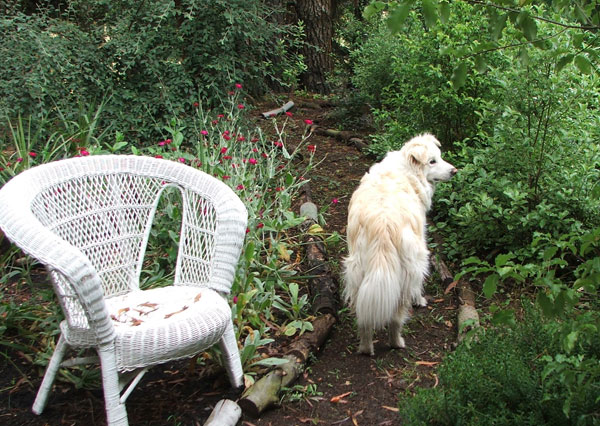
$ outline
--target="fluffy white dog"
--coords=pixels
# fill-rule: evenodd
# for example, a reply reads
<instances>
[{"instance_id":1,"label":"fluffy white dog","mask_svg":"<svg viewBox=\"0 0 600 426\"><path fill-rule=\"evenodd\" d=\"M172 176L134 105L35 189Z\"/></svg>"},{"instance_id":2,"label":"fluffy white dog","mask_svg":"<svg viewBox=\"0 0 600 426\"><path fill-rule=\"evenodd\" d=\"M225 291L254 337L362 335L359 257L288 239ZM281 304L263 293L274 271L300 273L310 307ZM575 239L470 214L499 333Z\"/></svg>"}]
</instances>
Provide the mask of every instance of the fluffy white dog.
<instances>
[{"instance_id":1,"label":"fluffy white dog","mask_svg":"<svg viewBox=\"0 0 600 426\"><path fill-rule=\"evenodd\" d=\"M426 243L426 213L430 207L436 182L449 180L457 171L456 167L441 159L440 142L431 134L423 134L410 140L398 151L389 152L381 162L373 165L363 177L359 186L352 196L349 207L347 234L349 255L344 261L345 286L344 291L345 302L356 312L360 341L359 352L374 356L373 331L389 325L390 346L397 348L405 347L405 343L401 334L402 328L409 315L412 303L427 304L423 294L423 282L429 269L429 253Z\"/></svg>"}]
</instances>

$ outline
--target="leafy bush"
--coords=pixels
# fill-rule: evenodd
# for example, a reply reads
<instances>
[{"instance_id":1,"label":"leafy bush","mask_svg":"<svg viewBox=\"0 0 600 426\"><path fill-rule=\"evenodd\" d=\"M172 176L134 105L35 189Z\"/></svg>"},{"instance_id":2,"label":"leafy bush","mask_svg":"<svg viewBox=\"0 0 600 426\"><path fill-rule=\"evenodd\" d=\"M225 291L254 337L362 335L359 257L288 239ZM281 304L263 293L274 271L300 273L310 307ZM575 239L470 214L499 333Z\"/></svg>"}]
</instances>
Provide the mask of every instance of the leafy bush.
<instances>
[{"instance_id":1,"label":"leafy bush","mask_svg":"<svg viewBox=\"0 0 600 426\"><path fill-rule=\"evenodd\" d=\"M157 136L158 130L153 124L194 113L193 104L199 97L207 105L218 106L220 88L225 87L232 81L244 81L246 90L254 94L263 93L270 83L291 84L299 64L297 59L291 52L301 36L296 28L276 25L269 21L270 9L260 0L213 1L197 0L144 2L140 4L122 1L91 1L73 0L60 10L44 9L29 15L14 9L0 18L0 76L0 118L16 119L17 115L41 117L57 106L70 119L77 115L77 106L100 102L107 98L102 123L103 129L113 125L128 137L148 142Z\"/></svg>"},{"instance_id":2,"label":"leafy bush","mask_svg":"<svg viewBox=\"0 0 600 426\"><path fill-rule=\"evenodd\" d=\"M600 402L597 398L599 384L597 375L584 381L575 379L568 381L547 363L549 359L562 361L561 368L576 360L577 366L598 362L596 348L600 342L597 333L592 337L596 346L586 348L569 357L562 356L560 346L553 333L553 323L544 321L539 313L529 307L523 321L511 328L493 328L477 334L470 343L459 346L455 352L447 357L439 370L440 386L432 389L422 389L412 397L408 395L400 401L401 416L404 423L412 425L481 425L485 424L504 425L522 424L526 425L595 424L597 412ZM565 411L565 401L573 399L569 410ZM583 383L590 385L569 388L569 384Z\"/></svg>"},{"instance_id":3,"label":"leafy bush","mask_svg":"<svg viewBox=\"0 0 600 426\"><path fill-rule=\"evenodd\" d=\"M453 12L449 22L429 30L415 11L410 14L402 31L393 37L382 22L370 37L352 54L355 74L352 81L360 92L369 97L374 109L375 121L381 123L385 131L376 137L372 146L373 152L379 156L392 149L399 149L402 143L416 134L428 131L435 133L443 141L461 140L476 132L477 118L476 112L480 109L479 102L488 92L492 79L485 74L470 77L461 91L454 90L451 83L453 72L458 60L446 54L447 50L459 48L465 41L478 37L482 30L483 18L477 14L476 9L461 2L454 2L452 6ZM469 24L464 24L468 17Z\"/></svg>"}]
</instances>

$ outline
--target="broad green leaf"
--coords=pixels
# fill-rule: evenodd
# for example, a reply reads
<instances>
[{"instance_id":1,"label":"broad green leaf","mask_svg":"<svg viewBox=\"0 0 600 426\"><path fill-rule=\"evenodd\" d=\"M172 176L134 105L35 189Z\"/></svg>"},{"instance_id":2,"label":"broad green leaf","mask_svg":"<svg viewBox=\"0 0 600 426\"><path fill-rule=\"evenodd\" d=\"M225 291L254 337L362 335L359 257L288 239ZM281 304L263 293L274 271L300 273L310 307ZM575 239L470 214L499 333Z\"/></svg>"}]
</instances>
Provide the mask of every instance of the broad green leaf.
<instances>
[{"instance_id":1,"label":"broad green leaf","mask_svg":"<svg viewBox=\"0 0 600 426\"><path fill-rule=\"evenodd\" d=\"M493 314L491 320L492 324L497 325L511 325L515 324L515 319L514 310L510 309L505 310L499 310Z\"/></svg>"},{"instance_id":2,"label":"broad green leaf","mask_svg":"<svg viewBox=\"0 0 600 426\"><path fill-rule=\"evenodd\" d=\"M247 244L245 254L245 259L247 263L251 263L254 258L255 252L255 244L252 240Z\"/></svg>"},{"instance_id":3,"label":"broad green leaf","mask_svg":"<svg viewBox=\"0 0 600 426\"><path fill-rule=\"evenodd\" d=\"M488 67L487 68L487 63L484 56L483 55L479 55L475 57L475 69L476 69L478 73L482 74L486 72Z\"/></svg>"},{"instance_id":4,"label":"broad green leaf","mask_svg":"<svg viewBox=\"0 0 600 426\"><path fill-rule=\"evenodd\" d=\"M521 48L519 54L519 59L521 63L524 67L527 67L529 65L530 61L528 50L525 48Z\"/></svg>"},{"instance_id":5,"label":"broad green leaf","mask_svg":"<svg viewBox=\"0 0 600 426\"><path fill-rule=\"evenodd\" d=\"M464 61L459 63L457 67L455 68L451 77L451 81L453 86L455 90L457 90L462 87L466 83L467 73L467 65Z\"/></svg>"},{"instance_id":6,"label":"broad green leaf","mask_svg":"<svg viewBox=\"0 0 600 426\"><path fill-rule=\"evenodd\" d=\"M387 20L386 24L389 30L394 34L399 32L402 30L404 22L409 14L411 8L409 4L405 3L401 3L395 8L391 11Z\"/></svg>"},{"instance_id":7,"label":"broad green leaf","mask_svg":"<svg viewBox=\"0 0 600 426\"><path fill-rule=\"evenodd\" d=\"M501 15L497 15L491 18L489 27L490 35L493 41L497 41L501 36L502 32L506 26L508 16L506 13Z\"/></svg>"},{"instance_id":8,"label":"broad green leaf","mask_svg":"<svg viewBox=\"0 0 600 426\"><path fill-rule=\"evenodd\" d=\"M495 259L495 266L498 267L502 267L506 265L508 261L515 257L514 256L514 255L510 253L506 254L502 254L498 255Z\"/></svg>"},{"instance_id":9,"label":"broad green leaf","mask_svg":"<svg viewBox=\"0 0 600 426\"><path fill-rule=\"evenodd\" d=\"M548 247L548 248L544 250L543 256L543 260L546 261L547 261L553 257L554 257L558 250L558 247L554 246L550 247Z\"/></svg>"},{"instance_id":10,"label":"broad green leaf","mask_svg":"<svg viewBox=\"0 0 600 426\"><path fill-rule=\"evenodd\" d=\"M451 12L450 8L450 4L446 1L442 1L439 5L439 15L440 21L444 24L448 23L450 16L450 12Z\"/></svg>"},{"instance_id":11,"label":"broad green leaf","mask_svg":"<svg viewBox=\"0 0 600 426\"><path fill-rule=\"evenodd\" d=\"M587 57L583 55L576 55L574 59L575 66L583 73L586 74L590 74L591 72L592 66L591 68L591 63Z\"/></svg>"},{"instance_id":12,"label":"broad green leaf","mask_svg":"<svg viewBox=\"0 0 600 426\"><path fill-rule=\"evenodd\" d=\"M262 359L256 362L252 363L253 366L262 366L266 367L279 366L285 364L289 362L289 360L280 358L271 357L269 358Z\"/></svg>"},{"instance_id":13,"label":"broad green leaf","mask_svg":"<svg viewBox=\"0 0 600 426\"><path fill-rule=\"evenodd\" d=\"M422 8L424 20L427 27L430 28L434 27L436 25L438 18L437 4L437 0L422 0Z\"/></svg>"},{"instance_id":14,"label":"broad green leaf","mask_svg":"<svg viewBox=\"0 0 600 426\"><path fill-rule=\"evenodd\" d=\"M537 37L537 25L534 19L530 16L528 12L522 11L517 19L517 23L523 34L528 41L534 41Z\"/></svg>"},{"instance_id":15,"label":"broad green leaf","mask_svg":"<svg viewBox=\"0 0 600 426\"><path fill-rule=\"evenodd\" d=\"M363 14L364 19L368 19L382 11L385 7L385 3L381 1L374 1L365 8Z\"/></svg>"},{"instance_id":16,"label":"broad green leaf","mask_svg":"<svg viewBox=\"0 0 600 426\"><path fill-rule=\"evenodd\" d=\"M559 72L567 65L572 62L574 58L574 54L567 54L559 59L555 67L555 72Z\"/></svg>"},{"instance_id":17,"label":"broad green leaf","mask_svg":"<svg viewBox=\"0 0 600 426\"><path fill-rule=\"evenodd\" d=\"M499 276L497 274L493 274L489 276L488 276L485 281L483 287L483 292L486 297L486 298L490 298L496 291L499 280Z\"/></svg>"},{"instance_id":18,"label":"broad green leaf","mask_svg":"<svg viewBox=\"0 0 600 426\"><path fill-rule=\"evenodd\" d=\"M552 300L543 292L540 291L537 296L536 299L537 303L540 307L545 316L550 317L554 316L554 304Z\"/></svg>"}]
</instances>

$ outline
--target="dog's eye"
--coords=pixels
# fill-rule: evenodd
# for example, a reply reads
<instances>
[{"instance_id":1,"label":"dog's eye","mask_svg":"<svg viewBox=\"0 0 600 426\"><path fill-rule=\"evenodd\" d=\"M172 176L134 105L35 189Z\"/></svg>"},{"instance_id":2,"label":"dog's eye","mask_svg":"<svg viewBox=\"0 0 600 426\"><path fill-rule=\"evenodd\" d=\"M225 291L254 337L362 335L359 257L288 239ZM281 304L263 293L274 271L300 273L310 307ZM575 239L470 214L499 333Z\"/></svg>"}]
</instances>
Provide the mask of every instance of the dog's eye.
<instances>
[{"instance_id":1,"label":"dog's eye","mask_svg":"<svg viewBox=\"0 0 600 426\"><path fill-rule=\"evenodd\" d=\"M437 160L435 159L431 159L433 160L430 160L429 164L433 165L437 163Z\"/></svg>"}]
</instances>

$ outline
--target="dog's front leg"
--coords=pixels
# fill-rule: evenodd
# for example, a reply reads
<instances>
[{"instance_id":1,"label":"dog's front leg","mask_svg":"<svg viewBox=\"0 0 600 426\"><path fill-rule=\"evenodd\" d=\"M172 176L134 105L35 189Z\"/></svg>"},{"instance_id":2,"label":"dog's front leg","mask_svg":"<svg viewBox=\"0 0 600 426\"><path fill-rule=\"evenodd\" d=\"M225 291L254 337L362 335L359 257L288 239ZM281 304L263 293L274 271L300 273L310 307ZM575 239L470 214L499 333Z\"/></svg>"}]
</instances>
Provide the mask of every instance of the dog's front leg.
<instances>
[{"instance_id":1,"label":"dog's front leg","mask_svg":"<svg viewBox=\"0 0 600 426\"><path fill-rule=\"evenodd\" d=\"M359 333L360 343L358 352L361 353L372 356L374 356L373 335L373 328L369 326L359 325Z\"/></svg>"}]
</instances>

